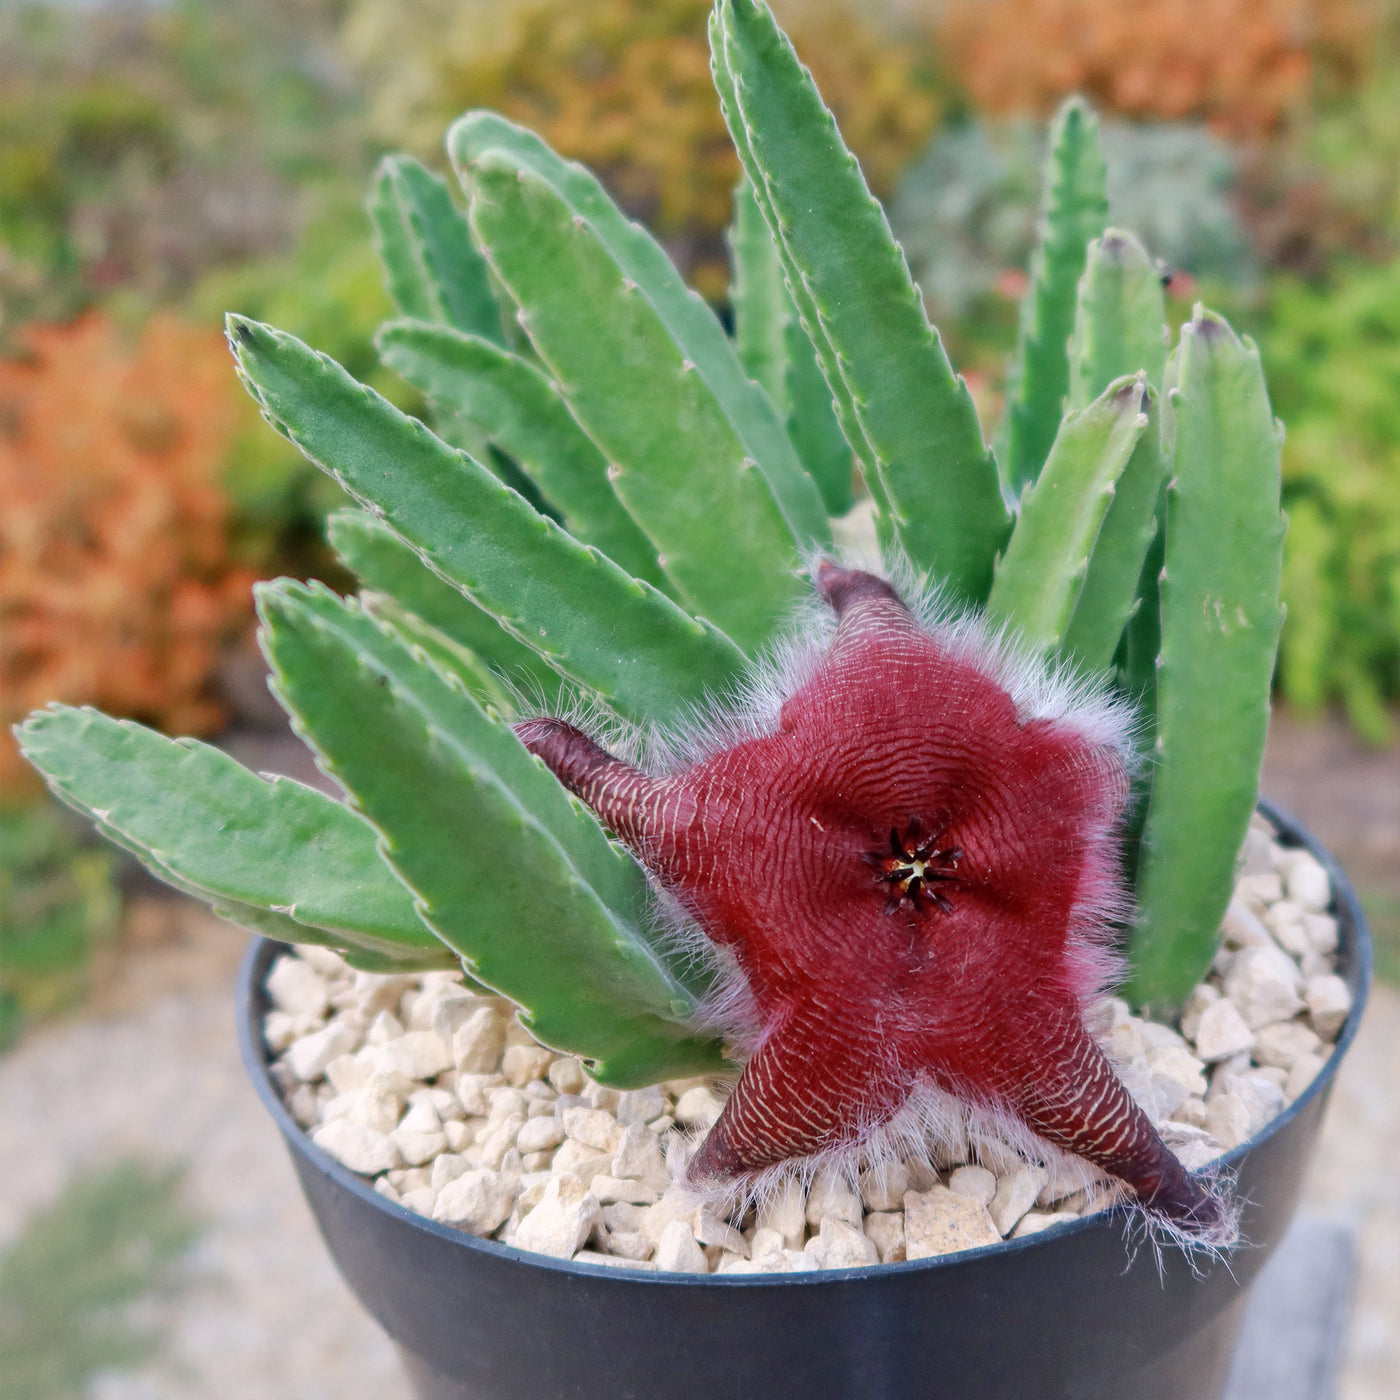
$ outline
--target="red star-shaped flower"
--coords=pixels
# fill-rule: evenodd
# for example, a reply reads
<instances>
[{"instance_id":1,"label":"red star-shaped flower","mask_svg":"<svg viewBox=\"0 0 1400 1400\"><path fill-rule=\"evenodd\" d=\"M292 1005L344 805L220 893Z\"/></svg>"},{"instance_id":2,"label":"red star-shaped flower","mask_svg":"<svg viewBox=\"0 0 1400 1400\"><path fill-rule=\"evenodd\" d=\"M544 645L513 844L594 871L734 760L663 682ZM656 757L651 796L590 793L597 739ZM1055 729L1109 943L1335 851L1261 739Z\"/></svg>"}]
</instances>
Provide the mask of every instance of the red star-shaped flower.
<instances>
[{"instance_id":1,"label":"red star-shaped flower","mask_svg":"<svg viewBox=\"0 0 1400 1400\"><path fill-rule=\"evenodd\" d=\"M546 718L516 726L524 741L638 856L714 942L733 951L759 1014L757 1043L730 1100L689 1166L692 1182L740 1180L781 1162L860 1142L894 1117L923 1083L975 1105L1009 1114L1046 1140L1124 1180L1151 1209L1193 1227L1214 1224L1216 1204L1170 1153L1083 1026L1083 1007L1107 970L1105 912L1119 903L1113 842L1128 790L1121 756L1066 718L1027 718L975 647L923 629L889 584L871 574L822 564L817 583L840 620L823 659L782 706L777 725L668 777L652 777L614 758L571 724Z\"/></svg>"}]
</instances>

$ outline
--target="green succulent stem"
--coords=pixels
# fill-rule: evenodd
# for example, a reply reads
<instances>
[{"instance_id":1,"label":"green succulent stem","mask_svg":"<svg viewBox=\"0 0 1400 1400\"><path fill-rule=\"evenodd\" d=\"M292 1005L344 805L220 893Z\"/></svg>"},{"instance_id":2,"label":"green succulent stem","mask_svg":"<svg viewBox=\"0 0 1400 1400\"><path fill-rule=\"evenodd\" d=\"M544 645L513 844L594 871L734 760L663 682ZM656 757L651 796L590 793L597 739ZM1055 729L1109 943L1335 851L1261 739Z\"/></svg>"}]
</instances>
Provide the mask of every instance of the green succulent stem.
<instances>
[{"instance_id":1,"label":"green succulent stem","mask_svg":"<svg viewBox=\"0 0 1400 1400\"><path fill-rule=\"evenodd\" d=\"M1009 495L1017 497L1036 479L1051 449L1071 386L1068 341L1074 329L1078 284L1086 266L1088 243L1103 233L1108 217L1106 174L1097 139L1097 119L1081 98L1069 98L1052 121L1048 170L1037 246L1032 257L1030 285L1023 300L1017 348L1008 378L1006 407L998 440L998 456ZM1131 372L1146 365L1124 365L1116 373ZM1089 399L1102 390L1100 386L1086 393Z\"/></svg>"},{"instance_id":2,"label":"green succulent stem","mask_svg":"<svg viewBox=\"0 0 1400 1400\"><path fill-rule=\"evenodd\" d=\"M1167 501L1164 562L1160 580L1161 651L1157 667L1154 771L1139 864L1139 911L1132 944L1131 998L1159 1011L1178 1005L1207 970L1217 947L1218 929L1233 889L1236 856L1255 805L1269 711L1268 698L1282 616L1279 594L1284 526L1279 504L1282 431L1272 415L1257 350L1217 315L1199 307L1182 333L1174 399L1175 453Z\"/></svg>"}]
</instances>

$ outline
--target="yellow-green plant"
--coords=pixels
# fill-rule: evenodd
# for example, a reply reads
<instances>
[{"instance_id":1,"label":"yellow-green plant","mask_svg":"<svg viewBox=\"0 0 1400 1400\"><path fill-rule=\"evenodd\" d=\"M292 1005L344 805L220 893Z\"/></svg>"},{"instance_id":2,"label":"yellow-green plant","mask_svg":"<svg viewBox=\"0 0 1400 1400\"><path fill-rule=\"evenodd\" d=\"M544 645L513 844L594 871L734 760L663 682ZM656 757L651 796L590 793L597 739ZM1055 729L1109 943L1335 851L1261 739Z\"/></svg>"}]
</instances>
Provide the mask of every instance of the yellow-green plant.
<instances>
[{"instance_id":1,"label":"yellow-green plant","mask_svg":"<svg viewBox=\"0 0 1400 1400\"><path fill-rule=\"evenodd\" d=\"M1358 732L1378 746L1395 737L1389 708L1400 694L1400 261L1379 265L1352 264L1316 287L1292 279L1276 281L1264 340L1280 410L1290 425L1283 456L1285 503L1291 523L1283 578L1288 611L1281 649L1280 678L1283 695L1306 712L1339 698Z\"/></svg>"}]
</instances>

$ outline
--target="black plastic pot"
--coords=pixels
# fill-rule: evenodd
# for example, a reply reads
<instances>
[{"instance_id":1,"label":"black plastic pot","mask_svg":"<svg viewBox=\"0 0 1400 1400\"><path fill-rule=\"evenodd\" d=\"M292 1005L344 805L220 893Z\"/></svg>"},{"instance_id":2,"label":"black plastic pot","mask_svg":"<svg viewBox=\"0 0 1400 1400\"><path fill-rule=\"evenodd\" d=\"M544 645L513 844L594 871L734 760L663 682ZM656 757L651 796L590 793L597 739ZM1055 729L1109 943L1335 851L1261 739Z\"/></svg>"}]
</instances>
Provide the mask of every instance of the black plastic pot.
<instances>
[{"instance_id":1,"label":"black plastic pot","mask_svg":"<svg viewBox=\"0 0 1400 1400\"><path fill-rule=\"evenodd\" d=\"M1124 1242L1129 1213L1120 1209L1025 1238L936 1259L850 1270L783 1276L675 1276L558 1261L471 1237L390 1203L314 1146L288 1114L270 1078L260 1028L266 1005L264 978L281 945L255 941L240 974L240 1043L254 1085L287 1139L303 1188L331 1253L355 1293L398 1345L423 1400L788 1400L799 1395L848 1400L1069 1400L1209 1400L1223 1389L1249 1286L1291 1221L1339 1062L1356 1033L1370 977L1370 945L1361 909L1340 868L1296 822L1262 804L1288 841L1313 851L1331 874L1341 932L1339 967L1356 1000L1335 1052L1314 1084L1273 1123L1224 1159L1238 1174L1245 1244L1220 1261L1189 1260L1176 1250L1130 1249Z\"/></svg>"}]
</instances>

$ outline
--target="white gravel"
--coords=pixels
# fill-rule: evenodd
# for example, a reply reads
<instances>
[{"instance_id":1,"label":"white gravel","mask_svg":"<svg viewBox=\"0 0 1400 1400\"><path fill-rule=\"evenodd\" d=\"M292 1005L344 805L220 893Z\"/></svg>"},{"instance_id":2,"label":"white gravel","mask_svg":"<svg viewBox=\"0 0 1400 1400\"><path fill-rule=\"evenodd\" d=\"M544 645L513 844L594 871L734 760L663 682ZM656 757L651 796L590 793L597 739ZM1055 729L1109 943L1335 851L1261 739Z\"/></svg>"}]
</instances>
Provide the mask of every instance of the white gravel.
<instances>
[{"instance_id":1,"label":"white gravel","mask_svg":"<svg viewBox=\"0 0 1400 1400\"><path fill-rule=\"evenodd\" d=\"M1115 1182L1061 1159L1026 1161L1010 1144L980 1135L941 1148L940 1173L915 1160L864 1170L856 1180L826 1168L805 1187L796 1182L766 1209L719 1220L671 1181L690 1145L722 1112L723 1088L705 1081L674 1081L623 1094L589 1082L579 1062L534 1044L502 998L472 995L451 972L393 981L356 973L318 948L281 957L270 972L269 1045L282 1048L273 1072L316 1144L410 1209L470 1232L557 1257L606 1257L678 1272L744 1272L781 1266L754 1244L763 1229L818 1268L845 1268L946 1253L1044 1229L1101 1210L1123 1194ZM1196 1169L1257 1132L1313 1081L1350 1006L1346 985L1330 971L1336 933L1326 872L1308 853L1278 845L1266 824L1256 818L1214 969L1190 997L1179 1028L1133 1017L1122 999L1105 998L1089 1017L1131 1091L1187 1165ZM622 1204L640 1212L610 1223L603 1208ZM286 1017L295 1017L300 1034L286 1043Z\"/></svg>"}]
</instances>

